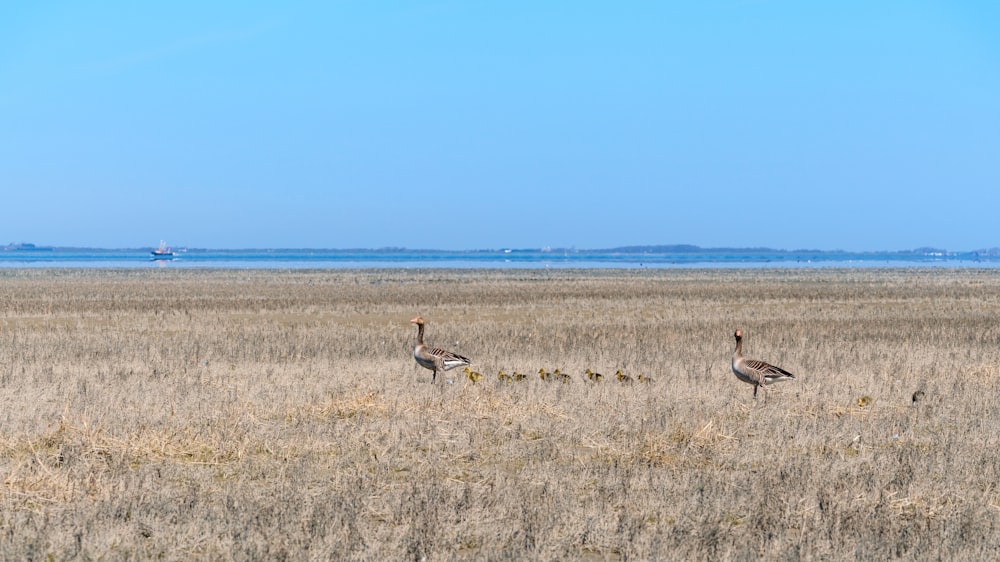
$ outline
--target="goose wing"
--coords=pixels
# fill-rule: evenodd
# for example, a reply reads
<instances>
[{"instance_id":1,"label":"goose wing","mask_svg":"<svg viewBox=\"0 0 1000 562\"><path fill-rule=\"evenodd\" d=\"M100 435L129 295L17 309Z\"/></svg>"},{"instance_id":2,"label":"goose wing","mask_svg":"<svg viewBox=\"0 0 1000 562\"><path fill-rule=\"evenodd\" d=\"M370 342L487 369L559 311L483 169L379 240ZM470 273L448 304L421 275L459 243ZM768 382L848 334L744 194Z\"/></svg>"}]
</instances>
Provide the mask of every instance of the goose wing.
<instances>
[{"instance_id":1,"label":"goose wing","mask_svg":"<svg viewBox=\"0 0 1000 562\"><path fill-rule=\"evenodd\" d=\"M448 370L459 366L470 365L471 361L467 358L456 353L439 348L430 348L426 350L427 354L441 360L443 362L445 370Z\"/></svg>"},{"instance_id":2,"label":"goose wing","mask_svg":"<svg viewBox=\"0 0 1000 562\"><path fill-rule=\"evenodd\" d=\"M760 360L750 359L746 359L744 362L745 369L756 378L762 384L769 379L790 378L796 378L793 374L783 369Z\"/></svg>"}]
</instances>

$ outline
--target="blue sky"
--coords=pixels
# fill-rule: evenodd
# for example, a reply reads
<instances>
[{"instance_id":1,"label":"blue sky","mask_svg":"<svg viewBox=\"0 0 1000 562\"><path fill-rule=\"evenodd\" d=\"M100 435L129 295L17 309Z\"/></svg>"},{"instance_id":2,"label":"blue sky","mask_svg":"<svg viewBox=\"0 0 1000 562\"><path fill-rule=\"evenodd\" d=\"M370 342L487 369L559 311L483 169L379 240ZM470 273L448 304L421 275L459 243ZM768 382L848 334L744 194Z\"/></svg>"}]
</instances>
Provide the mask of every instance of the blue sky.
<instances>
[{"instance_id":1,"label":"blue sky","mask_svg":"<svg viewBox=\"0 0 1000 562\"><path fill-rule=\"evenodd\" d=\"M645 244L870 250L936 246L960 251L1000 245L1000 5L992 2L902 1L506 2L331 1L323 2L24 2L0 8L0 241L102 247L152 246L162 238L176 246L221 248L284 247L534 248L542 246L592 248Z\"/></svg>"}]
</instances>

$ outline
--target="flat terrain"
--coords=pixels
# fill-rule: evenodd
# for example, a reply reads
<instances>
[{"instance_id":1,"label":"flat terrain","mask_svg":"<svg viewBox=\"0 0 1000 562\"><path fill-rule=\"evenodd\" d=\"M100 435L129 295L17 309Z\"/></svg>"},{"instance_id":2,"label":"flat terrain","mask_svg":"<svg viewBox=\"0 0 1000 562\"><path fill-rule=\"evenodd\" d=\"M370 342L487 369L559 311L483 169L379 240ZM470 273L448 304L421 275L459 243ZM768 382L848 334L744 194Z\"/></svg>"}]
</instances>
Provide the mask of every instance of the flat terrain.
<instances>
[{"instance_id":1,"label":"flat terrain","mask_svg":"<svg viewBox=\"0 0 1000 562\"><path fill-rule=\"evenodd\" d=\"M487 559L1000 559L1000 270L364 271L163 271L0 270L0 559L267 559L311 560ZM411 357L417 313L427 319L427 342L469 356L485 379L474 385L455 369L436 386ZM798 375L753 401L751 387L735 379L729 367L737 327L745 331L744 354L777 364ZM570 384L541 381L539 368L571 373ZM524 382L498 382L497 370L530 374ZM651 382L619 384L612 375L618 370ZM606 379L592 384L582 374L589 367Z\"/></svg>"}]
</instances>

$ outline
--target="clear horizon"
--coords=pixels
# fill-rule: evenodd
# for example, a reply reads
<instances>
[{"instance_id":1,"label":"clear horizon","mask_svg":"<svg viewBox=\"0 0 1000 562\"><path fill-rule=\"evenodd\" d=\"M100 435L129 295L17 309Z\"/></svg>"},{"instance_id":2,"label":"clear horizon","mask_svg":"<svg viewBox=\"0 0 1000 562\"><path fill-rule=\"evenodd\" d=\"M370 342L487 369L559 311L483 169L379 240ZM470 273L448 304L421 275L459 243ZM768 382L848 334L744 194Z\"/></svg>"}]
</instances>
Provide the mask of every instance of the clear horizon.
<instances>
[{"instance_id":1,"label":"clear horizon","mask_svg":"<svg viewBox=\"0 0 1000 562\"><path fill-rule=\"evenodd\" d=\"M518 1L494 5L447 1L430 4L311 2L274 5L233 2L140 4L114 0L103 4L29 2L6 7L0 22L0 123L0 240L61 247L140 248L165 240L174 247L240 248L614 248L678 240L701 247L897 251L928 247L967 252L1000 246L993 229L1000 193L1000 5L985 2L905 1L830 3L711 1L683 7L660 3L550 5Z\"/></svg>"}]
</instances>

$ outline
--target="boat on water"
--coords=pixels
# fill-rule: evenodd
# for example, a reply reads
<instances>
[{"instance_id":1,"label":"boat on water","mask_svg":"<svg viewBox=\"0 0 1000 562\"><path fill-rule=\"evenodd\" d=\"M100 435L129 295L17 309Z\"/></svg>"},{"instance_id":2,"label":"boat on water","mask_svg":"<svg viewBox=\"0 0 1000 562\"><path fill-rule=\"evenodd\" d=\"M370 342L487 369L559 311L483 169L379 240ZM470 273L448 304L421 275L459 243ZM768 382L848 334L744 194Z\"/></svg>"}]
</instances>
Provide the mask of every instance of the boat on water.
<instances>
[{"instance_id":1,"label":"boat on water","mask_svg":"<svg viewBox=\"0 0 1000 562\"><path fill-rule=\"evenodd\" d=\"M156 260L171 259L175 258L175 253L170 247L166 246L165 241L161 241L159 247L151 251L152 259Z\"/></svg>"}]
</instances>

